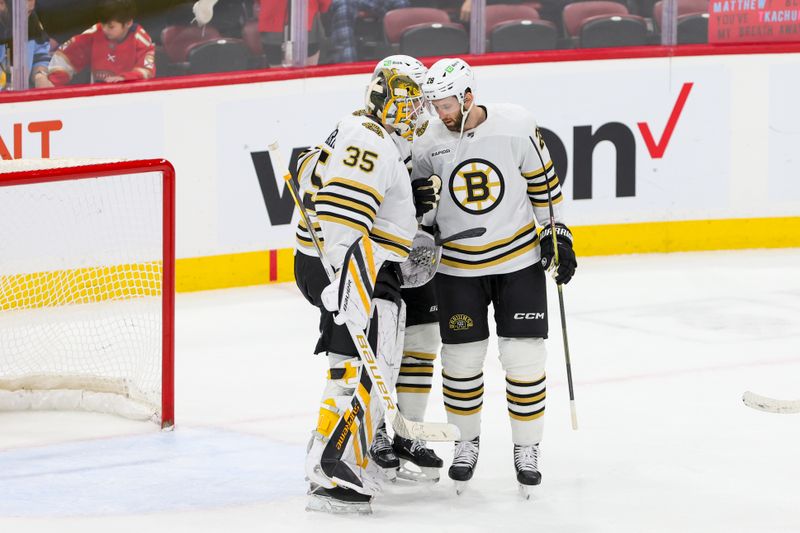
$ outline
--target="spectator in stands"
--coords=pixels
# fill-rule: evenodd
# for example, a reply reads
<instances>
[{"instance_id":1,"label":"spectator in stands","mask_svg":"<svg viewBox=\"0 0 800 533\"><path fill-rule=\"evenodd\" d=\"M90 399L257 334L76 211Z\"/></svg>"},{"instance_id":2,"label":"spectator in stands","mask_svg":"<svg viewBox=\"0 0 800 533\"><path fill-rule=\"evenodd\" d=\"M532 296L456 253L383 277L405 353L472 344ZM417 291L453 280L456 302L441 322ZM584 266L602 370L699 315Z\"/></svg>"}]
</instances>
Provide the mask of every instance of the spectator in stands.
<instances>
[{"instance_id":1,"label":"spectator in stands","mask_svg":"<svg viewBox=\"0 0 800 533\"><path fill-rule=\"evenodd\" d=\"M27 0L28 24L28 39L26 57L30 74L30 86L38 88L53 86L47 78L48 66L51 58L49 37L44 30L35 12L35 0ZM10 71L12 30L11 17L11 0L0 0L0 63L3 73L0 83L0 90L5 88L9 79L8 75Z\"/></svg>"},{"instance_id":2,"label":"spectator in stands","mask_svg":"<svg viewBox=\"0 0 800 533\"><path fill-rule=\"evenodd\" d=\"M390 10L409 7L409 0L333 0L331 10L331 33L330 37L331 55L331 63L338 63L353 62L358 60L356 47L355 24L359 12L366 11L372 15L381 18Z\"/></svg>"},{"instance_id":3,"label":"spectator in stands","mask_svg":"<svg viewBox=\"0 0 800 533\"><path fill-rule=\"evenodd\" d=\"M289 37L289 3L285 0L260 0L260 7L258 15L258 29L261 34L263 46L268 62L272 65L281 65L283 61L283 46ZM320 45L325 38L325 33L321 22L320 15L327 12L331 5L331 0L308 0L307 10L308 50L308 65L318 64Z\"/></svg>"},{"instance_id":4,"label":"spectator in stands","mask_svg":"<svg viewBox=\"0 0 800 533\"><path fill-rule=\"evenodd\" d=\"M237 38L241 38L243 25L249 14L247 6L244 0L219 0L214 8L214 18L212 24L220 33L223 37Z\"/></svg>"},{"instance_id":5,"label":"spectator in stands","mask_svg":"<svg viewBox=\"0 0 800 533\"><path fill-rule=\"evenodd\" d=\"M553 22L559 28L561 28L561 13L565 5L573 0L537 0L534 2L523 0L486 0L486 5L505 4L531 4L537 11L542 19ZM470 23L472 7L472 0L463 0L460 10L459 17L461 22L468 25Z\"/></svg>"},{"instance_id":6,"label":"spectator in stands","mask_svg":"<svg viewBox=\"0 0 800 533\"><path fill-rule=\"evenodd\" d=\"M149 79L155 77L155 49L150 37L142 27L134 22L136 11L134 0L102 0L99 9L99 22L81 34L73 37L61 46L54 54L49 66L49 80L55 85L67 85L75 75L86 68L91 70L91 83L105 82L110 83L131 80Z\"/></svg>"}]
</instances>

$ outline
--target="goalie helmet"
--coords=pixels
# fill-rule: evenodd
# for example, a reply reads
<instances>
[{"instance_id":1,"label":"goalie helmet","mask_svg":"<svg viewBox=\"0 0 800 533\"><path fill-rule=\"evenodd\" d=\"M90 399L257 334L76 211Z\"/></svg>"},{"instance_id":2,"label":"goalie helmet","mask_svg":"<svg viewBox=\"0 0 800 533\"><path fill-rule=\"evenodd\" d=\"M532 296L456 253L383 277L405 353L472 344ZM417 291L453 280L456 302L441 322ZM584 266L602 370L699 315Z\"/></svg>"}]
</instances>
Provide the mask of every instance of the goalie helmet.
<instances>
[{"instance_id":1,"label":"goalie helmet","mask_svg":"<svg viewBox=\"0 0 800 533\"><path fill-rule=\"evenodd\" d=\"M422 88L425 98L429 101L439 100L451 96L456 96L459 102L463 106L467 89L474 95L475 91L475 79L471 68L464 60L457 58L448 58L437 61L428 71L427 76Z\"/></svg>"},{"instance_id":2,"label":"goalie helmet","mask_svg":"<svg viewBox=\"0 0 800 533\"><path fill-rule=\"evenodd\" d=\"M389 56L385 58L377 63L373 72L373 78L382 69L386 68L391 69L395 69L400 73L410 77L421 87L426 78L427 68L419 60L407 55L398 54Z\"/></svg>"},{"instance_id":3,"label":"goalie helmet","mask_svg":"<svg viewBox=\"0 0 800 533\"><path fill-rule=\"evenodd\" d=\"M404 139L412 141L416 120L422 111L424 100L420 87L410 76L402 74L396 69L388 69L382 68L373 76L367 89L365 105L366 111L377 118L383 125L393 127Z\"/></svg>"}]
</instances>

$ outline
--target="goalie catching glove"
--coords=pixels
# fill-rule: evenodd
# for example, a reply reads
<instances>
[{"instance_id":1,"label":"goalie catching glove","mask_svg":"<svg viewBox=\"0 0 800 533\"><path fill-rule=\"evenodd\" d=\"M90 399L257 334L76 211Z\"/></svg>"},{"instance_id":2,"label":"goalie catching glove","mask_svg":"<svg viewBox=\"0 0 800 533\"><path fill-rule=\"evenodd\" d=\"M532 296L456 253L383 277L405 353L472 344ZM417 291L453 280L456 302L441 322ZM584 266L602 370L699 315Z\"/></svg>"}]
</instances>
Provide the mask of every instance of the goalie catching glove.
<instances>
[{"instance_id":1,"label":"goalie catching glove","mask_svg":"<svg viewBox=\"0 0 800 533\"><path fill-rule=\"evenodd\" d=\"M440 193L442 185L442 181L438 175L433 174L427 178L419 178L411 182L414 203L416 210L416 216L420 217L426 213L436 208L440 199Z\"/></svg>"},{"instance_id":2,"label":"goalie catching glove","mask_svg":"<svg viewBox=\"0 0 800 533\"><path fill-rule=\"evenodd\" d=\"M549 270L555 266L556 272L555 280L558 285L568 283L574 274L577 264L576 258L573 249L573 239L570 230L563 224L559 223L555 223L555 229L558 251L558 261L555 265L555 252L553 244L552 226L548 225L540 232L541 264L545 270Z\"/></svg>"},{"instance_id":3,"label":"goalie catching glove","mask_svg":"<svg viewBox=\"0 0 800 533\"><path fill-rule=\"evenodd\" d=\"M337 273L337 277L321 292L321 299L325 309L335 313L334 321L341 326L348 322L362 330L366 328L372 314L373 304L373 298L378 273L386 259L387 254L380 246L376 246L370 239L362 236L350 246L345 255L342 267Z\"/></svg>"},{"instance_id":4,"label":"goalie catching glove","mask_svg":"<svg viewBox=\"0 0 800 533\"><path fill-rule=\"evenodd\" d=\"M419 229L414 237L411 251L405 262L399 264L402 275L402 288L412 288L421 286L429 282L434 276L438 267L442 252L442 247L436 244L434 236L422 229Z\"/></svg>"}]
</instances>

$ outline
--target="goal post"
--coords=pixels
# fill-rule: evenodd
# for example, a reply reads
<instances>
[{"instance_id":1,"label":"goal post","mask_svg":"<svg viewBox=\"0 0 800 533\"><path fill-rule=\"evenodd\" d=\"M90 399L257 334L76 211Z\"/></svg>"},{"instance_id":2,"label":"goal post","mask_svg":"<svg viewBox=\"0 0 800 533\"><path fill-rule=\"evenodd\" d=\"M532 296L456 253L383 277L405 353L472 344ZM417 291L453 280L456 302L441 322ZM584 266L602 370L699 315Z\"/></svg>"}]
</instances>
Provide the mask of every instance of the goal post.
<instances>
[{"instance_id":1,"label":"goal post","mask_svg":"<svg viewBox=\"0 0 800 533\"><path fill-rule=\"evenodd\" d=\"M72 409L108 412L132 418L150 419L169 429L174 421L175 170L167 160L28 160L0 161L0 410L45 409Z\"/></svg>"}]
</instances>

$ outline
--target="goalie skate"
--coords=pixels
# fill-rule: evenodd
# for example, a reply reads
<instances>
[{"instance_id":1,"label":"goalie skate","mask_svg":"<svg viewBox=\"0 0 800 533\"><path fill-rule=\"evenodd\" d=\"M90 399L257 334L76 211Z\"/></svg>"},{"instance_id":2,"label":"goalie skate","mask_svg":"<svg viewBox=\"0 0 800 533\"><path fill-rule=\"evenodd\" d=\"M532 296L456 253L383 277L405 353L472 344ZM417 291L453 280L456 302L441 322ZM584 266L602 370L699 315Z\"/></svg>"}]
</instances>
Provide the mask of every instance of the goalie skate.
<instances>
[{"instance_id":1,"label":"goalie skate","mask_svg":"<svg viewBox=\"0 0 800 533\"><path fill-rule=\"evenodd\" d=\"M371 496L365 495L353 490L340 487L335 487L331 489L327 489L318 485L312 484L308 492L309 498L306 507L306 511L313 512L323 512L333 514L354 514L367 515L372 514L371 501Z\"/></svg>"},{"instance_id":2,"label":"goalie skate","mask_svg":"<svg viewBox=\"0 0 800 533\"><path fill-rule=\"evenodd\" d=\"M443 461L438 457L432 449L426 447L424 441L417 439L407 439L395 434L394 443L394 450L400 461L400 467L397 473L398 478L416 482L427 482L434 483L440 480L440 469L443 465Z\"/></svg>"}]
</instances>

